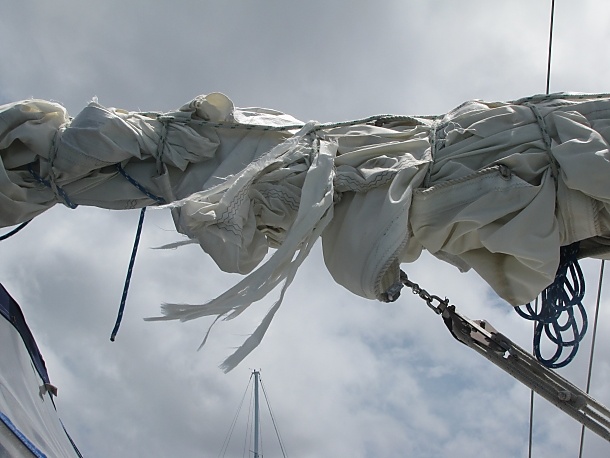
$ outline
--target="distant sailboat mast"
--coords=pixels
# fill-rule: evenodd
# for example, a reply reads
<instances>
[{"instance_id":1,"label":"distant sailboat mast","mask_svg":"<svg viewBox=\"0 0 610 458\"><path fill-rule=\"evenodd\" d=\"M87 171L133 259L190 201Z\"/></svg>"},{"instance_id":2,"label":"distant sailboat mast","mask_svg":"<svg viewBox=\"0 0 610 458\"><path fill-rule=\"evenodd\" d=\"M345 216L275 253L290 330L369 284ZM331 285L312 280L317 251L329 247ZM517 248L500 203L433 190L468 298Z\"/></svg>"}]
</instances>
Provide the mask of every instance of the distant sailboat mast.
<instances>
[{"instance_id":1,"label":"distant sailboat mast","mask_svg":"<svg viewBox=\"0 0 610 458\"><path fill-rule=\"evenodd\" d=\"M258 445L259 437L259 391L258 393L259 385L259 371L253 370L254 380L254 447L253 454L254 458L259 458L259 449Z\"/></svg>"},{"instance_id":2,"label":"distant sailboat mast","mask_svg":"<svg viewBox=\"0 0 610 458\"><path fill-rule=\"evenodd\" d=\"M287 454L276 423L267 395L265 387L260 376L260 370L252 370L250 379L227 435L218 456L219 458L226 456L233 433L247 393L250 392L250 404L251 408L248 412L248 415L252 421L247 422L246 440L244 443L243 453L246 454L246 442L249 442L250 446L248 456L252 456L255 458L263 458L263 443L261 434L260 401L259 391L262 391L276 435L281 454L285 458ZM252 391L248 390L252 387ZM249 414L253 414L251 418Z\"/></svg>"}]
</instances>

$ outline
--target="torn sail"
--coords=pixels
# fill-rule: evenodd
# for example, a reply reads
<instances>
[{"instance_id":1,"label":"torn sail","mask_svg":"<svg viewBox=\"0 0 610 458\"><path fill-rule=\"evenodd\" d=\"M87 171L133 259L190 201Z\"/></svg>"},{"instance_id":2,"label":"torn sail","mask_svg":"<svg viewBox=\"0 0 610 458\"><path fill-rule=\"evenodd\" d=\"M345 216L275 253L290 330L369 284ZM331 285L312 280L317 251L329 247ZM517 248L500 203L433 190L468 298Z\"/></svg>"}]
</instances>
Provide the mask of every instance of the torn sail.
<instances>
[{"instance_id":1,"label":"torn sail","mask_svg":"<svg viewBox=\"0 0 610 458\"><path fill-rule=\"evenodd\" d=\"M92 103L72 120L60 105L36 99L0 106L0 223L5 226L27 221L59 202L72 206L89 205L113 209L137 208L166 202L172 210L177 230L191 242L200 244L223 270L247 275L240 283L214 300L202 305L169 304L164 307L165 319L190 319L207 314L230 319L283 283L280 299L244 348L226 367L231 367L259 342L286 289L317 237L322 237L325 263L335 281L364 298L384 300L386 291L399 280L399 264L415 261L423 249L463 270L474 268L500 296L514 306L529 302L553 280L559 261L559 247L580 240L587 254L604 255L610 230L610 189L605 178L610 170L610 96L566 94L533 97L513 102L467 102L446 115L425 117L379 116L357 121L332 124L303 123L286 114L261 108L237 109L226 96L216 93L198 97L173 113L129 112ZM277 250L261 265L270 247Z\"/></svg>"}]
</instances>

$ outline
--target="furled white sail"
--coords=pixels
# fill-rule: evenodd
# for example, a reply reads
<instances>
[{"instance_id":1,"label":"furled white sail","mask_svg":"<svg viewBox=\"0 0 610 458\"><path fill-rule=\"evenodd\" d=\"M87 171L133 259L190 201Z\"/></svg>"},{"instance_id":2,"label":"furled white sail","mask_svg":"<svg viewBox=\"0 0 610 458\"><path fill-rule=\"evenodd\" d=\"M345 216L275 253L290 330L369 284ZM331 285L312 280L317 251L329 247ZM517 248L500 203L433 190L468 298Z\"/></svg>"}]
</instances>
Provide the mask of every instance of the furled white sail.
<instances>
[{"instance_id":1,"label":"furled white sail","mask_svg":"<svg viewBox=\"0 0 610 458\"><path fill-rule=\"evenodd\" d=\"M386 291L399 281L399 264L415 261L423 249L463 270L474 268L500 296L514 306L527 303L552 282L559 262L559 247L581 240L584 255L604 255L610 233L610 187L605 179L610 172L610 96L567 94L533 97L513 102L467 102L446 115L426 117L380 116L358 121L333 124L303 123L285 114L261 108L237 109L226 96L216 93L198 97L173 113L138 113L103 107L93 102L72 120L60 105L36 99L0 106L0 224L7 226L27 221L57 203L119 209L165 204L172 209L177 230L189 238L182 243L199 243L223 270L247 275L240 283L214 300L202 305L165 304L163 319L190 319L206 315L233 318L283 282L281 297L257 331L224 367L231 368L258 344L300 264L317 238L322 237L325 263L336 282L365 298L387 300ZM260 266L270 246L277 250Z\"/></svg>"}]
</instances>

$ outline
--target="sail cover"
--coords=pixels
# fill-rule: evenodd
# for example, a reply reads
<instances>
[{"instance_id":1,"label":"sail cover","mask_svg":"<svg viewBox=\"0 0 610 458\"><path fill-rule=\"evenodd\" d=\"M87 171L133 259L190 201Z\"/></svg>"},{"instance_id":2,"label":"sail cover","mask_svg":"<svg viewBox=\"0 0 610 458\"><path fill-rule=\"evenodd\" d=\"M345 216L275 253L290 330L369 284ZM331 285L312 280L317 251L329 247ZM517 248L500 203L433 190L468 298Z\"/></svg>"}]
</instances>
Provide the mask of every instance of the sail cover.
<instances>
[{"instance_id":1,"label":"sail cover","mask_svg":"<svg viewBox=\"0 0 610 458\"><path fill-rule=\"evenodd\" d=\"M81 456L64 429L55 409L52 394L56 390L50 383L45 364L19 306L1 285L0 286L0 383L0 457L77 457Z\"/></svg>"},{"instance_id":2,"label":"sail cover","mask_svg":"<svg viewBox=\"0 0 610 458\"><path fill-rule=\"evenodd\" d=\"M171 208L177 230L187 238L173 244L199 243L223 270L246 275L243 280L219 297L204 304L165 304L162 319L189 319L209 315L231 319L282 283L281 295L261 325L224 367L230 368L259 342L297 269L318 237L322 238L324 261L335 281L359 296L387 301L387 291L399 282L399 264L415 261L424 249L464 271L472 268L510 305L521 305L534 299L554 278L559 262L559 247L581 240L582 256L604 256L610 241L610 188L605 177L610 176L610 94L558 94L531 97L511 102L470 101L441 116L375 116L362 120L329 124L305 123L277 111L259 108L237 108L224 94L214 93L196 98L172 113L134 112L100 106L95 100L73 119L60 104L39 100L27 100L0 106L0 225L8 226L27 221L58 203L120 209L159 206ZM276 250L263 262L270 247Z\"/></svg>"}]
</instances>

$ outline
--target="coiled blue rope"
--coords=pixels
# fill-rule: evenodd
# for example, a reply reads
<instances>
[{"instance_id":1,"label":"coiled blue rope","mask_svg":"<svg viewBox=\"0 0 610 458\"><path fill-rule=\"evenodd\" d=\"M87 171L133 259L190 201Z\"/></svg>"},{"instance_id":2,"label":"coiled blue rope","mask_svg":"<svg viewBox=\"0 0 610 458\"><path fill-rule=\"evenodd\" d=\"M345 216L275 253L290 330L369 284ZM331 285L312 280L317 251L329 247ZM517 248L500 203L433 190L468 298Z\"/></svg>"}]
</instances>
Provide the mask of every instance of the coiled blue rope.
<instances>
[{"instance_id":1,"label":"coiled blue rope","mask_svg":"<svg viewBox=\"0 0 610 458\"><path fill-rule=\"evenodd\" d=\"M560 248L560 264L554 281L542 293L540 310L535 310L531 303L515 308L518 314L525 319L536 321L533 340L534 353L539 362L549 368L561 368L570 363L576 355L580 343L584 337L588 326L586 311L582 303L585 292L585 282L583 273L578 262L579 242ZM541 342L544 335L556 349L550 358L542 357ZM568 351L567 356L563 354Z\"/></svg>"}]
</instances>

